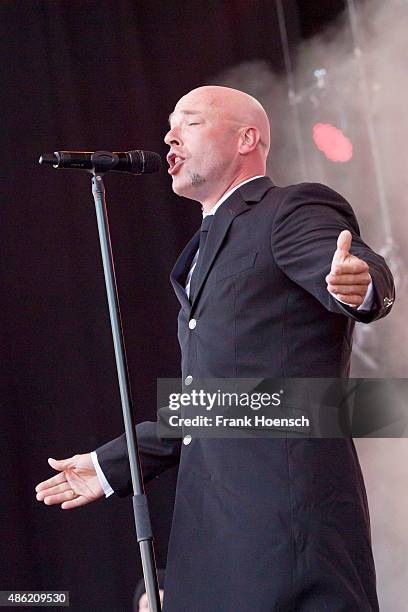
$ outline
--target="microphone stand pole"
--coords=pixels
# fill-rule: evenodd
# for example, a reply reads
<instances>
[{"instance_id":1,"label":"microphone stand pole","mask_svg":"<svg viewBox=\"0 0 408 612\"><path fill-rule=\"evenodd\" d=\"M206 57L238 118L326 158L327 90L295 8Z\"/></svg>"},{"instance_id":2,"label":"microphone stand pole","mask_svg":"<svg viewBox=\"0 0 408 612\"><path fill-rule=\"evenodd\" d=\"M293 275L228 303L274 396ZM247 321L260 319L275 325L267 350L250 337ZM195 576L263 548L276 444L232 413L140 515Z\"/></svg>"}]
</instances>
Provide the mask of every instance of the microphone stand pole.
<instances>
[{"instance_id":1,"label":"microphone stand pole","mask_svg":"<svg viewBox=\"0 0 408 612\"><path fill-rule=\"evenodd\" d=\"M92 191L95 203L97 221L111 324L123 415L128 450L132 484L133 488L133 506L137 540L139 544L144 578L150 611L157 612L161 610L153 544L153 537L147 499L141 474L141 469L134 427L134 418L123 331L121 321L119 301L116 281L105 197L105 189L103 181L103 173L95 170L92 179Z\"/></svg>"}]
</instances>

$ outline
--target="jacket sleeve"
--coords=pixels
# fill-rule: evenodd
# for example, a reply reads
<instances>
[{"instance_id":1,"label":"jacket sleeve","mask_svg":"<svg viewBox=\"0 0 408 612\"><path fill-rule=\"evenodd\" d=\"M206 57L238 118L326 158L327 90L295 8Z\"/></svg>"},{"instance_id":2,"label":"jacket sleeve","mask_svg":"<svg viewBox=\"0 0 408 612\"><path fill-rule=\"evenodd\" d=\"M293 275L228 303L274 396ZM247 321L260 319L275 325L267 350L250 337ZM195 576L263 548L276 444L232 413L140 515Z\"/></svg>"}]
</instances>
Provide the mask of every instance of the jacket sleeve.
<instances>
[{"instance_id":1,"label":"jacket sleeve","mask_svg":"<svg viewBox=\"0 0 408 612\"><path fill-rule=\"evenodd\" d=\"M344 198L328 187L315 183L304 183L288 188L287 193L278 206L272 227L271 240L272 253L278 266L289 278L309 292L330 311L342 314L361 322L368 323L385 316L390 310L395 298L395 291L392 275L383 257L373 251L361 238L358 224L352 208ZM369 271L373 282L374 302L371 311L361 311L341 303L328 292L325 277L330 272L332 259L337 247L337 239L340 232L346 229L352 233L351 253L363 260L369 265Z\"/></svg>"},{"instance_id":2,"label":"jacket sleeve","mask_svg":"<svg viewBox=\"0 0 408 612\"><path fill-rule=\"evenodd\" d=\"M136 435L144 483L148 482L167 469L177 465L179 461L181 446L181 438L160 438L157 431L158 422L145 421L136 426ZM120 497L125 497L133 494L126 439L126 435L122 435L110 441L96 449L97 457L101 468L112 489Z\"/></svg>"}]
</instances>

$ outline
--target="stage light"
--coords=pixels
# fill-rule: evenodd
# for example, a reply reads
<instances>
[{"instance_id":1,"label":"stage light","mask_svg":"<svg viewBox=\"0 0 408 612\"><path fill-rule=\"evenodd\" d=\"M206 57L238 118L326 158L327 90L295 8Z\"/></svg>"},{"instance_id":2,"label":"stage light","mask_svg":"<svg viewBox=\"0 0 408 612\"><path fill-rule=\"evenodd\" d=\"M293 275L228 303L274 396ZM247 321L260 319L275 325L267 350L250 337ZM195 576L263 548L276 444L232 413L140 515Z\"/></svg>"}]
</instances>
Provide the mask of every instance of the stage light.
<instances>
[{"instance_id":1,"label":"stage light","mask_svg":"<svg viewBox=\"0 0 408 612\"><path fill-rule=\"evenodd\" d=\"M313 127L313 139L316 146L320 151L322 151L329 160L335 162L347 162L352 158L353 148L351 140L343 134L341 130L330 124L316 123Z\"/></svg>"}]
</instances>

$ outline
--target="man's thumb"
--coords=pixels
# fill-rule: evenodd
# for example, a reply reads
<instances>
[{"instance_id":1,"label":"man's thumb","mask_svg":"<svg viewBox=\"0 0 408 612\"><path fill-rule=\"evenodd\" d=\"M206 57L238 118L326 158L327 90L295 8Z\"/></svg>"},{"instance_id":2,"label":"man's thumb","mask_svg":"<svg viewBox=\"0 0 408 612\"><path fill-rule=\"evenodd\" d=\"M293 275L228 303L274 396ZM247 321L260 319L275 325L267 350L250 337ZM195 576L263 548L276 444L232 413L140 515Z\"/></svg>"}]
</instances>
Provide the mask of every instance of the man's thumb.
<instances>
[{"instance_id":1,"label":"man's thumb","mask_svg":"<svg viewBox=\"0 0 408 612\"><path fill-rule=\"evenodd\" d=\"M346 252L348 253L350 249L352 240L352 235L350 231L348 230L344 230L340 232L340 233L337 240L337 249L341 251Z\"/></svg>"},{"instance_id":2,"label":"man's thumb","mask_svg":"<svg viewBox=\"0 0 408 612\"><path fill-rule=\"evenodd\" d=\"M48 458L48 462L53 469L60 471L64 470L72 464L72 459L58 460L52 458Z\"/></svg>"}]
</instances>

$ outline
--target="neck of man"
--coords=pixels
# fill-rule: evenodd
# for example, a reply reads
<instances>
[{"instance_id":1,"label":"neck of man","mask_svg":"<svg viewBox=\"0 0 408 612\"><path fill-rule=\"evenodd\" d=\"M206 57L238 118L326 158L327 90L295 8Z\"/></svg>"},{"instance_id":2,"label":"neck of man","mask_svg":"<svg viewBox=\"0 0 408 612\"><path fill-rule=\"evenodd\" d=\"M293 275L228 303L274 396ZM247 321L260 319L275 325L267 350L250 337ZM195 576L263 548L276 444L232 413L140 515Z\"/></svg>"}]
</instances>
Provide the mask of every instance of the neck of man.
<instances>
[{"instance_id":1,"label":"neck of man","mask_svg":"<svg viewBox=\"0 0 408 612\"><path fill-rule=\"evenodd\" d=\"M254 177L265 174L265 170L263 167L262 169L258 168L258 169L241 173L230 182L209 195L199 200L202 205L203 212L207 213L211 212L212 209L223 196L229 191L241 183Z\"/></svg>"}]
</instances>

